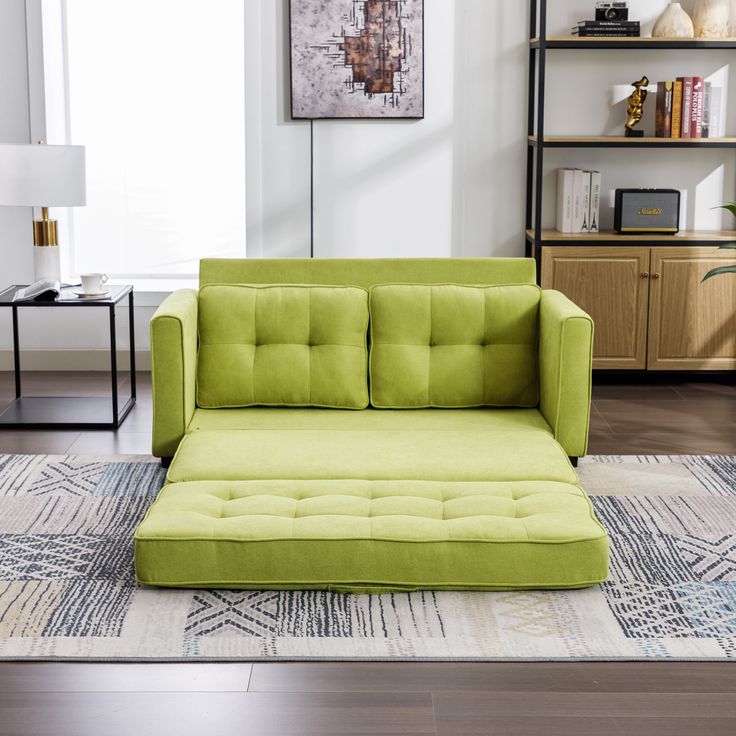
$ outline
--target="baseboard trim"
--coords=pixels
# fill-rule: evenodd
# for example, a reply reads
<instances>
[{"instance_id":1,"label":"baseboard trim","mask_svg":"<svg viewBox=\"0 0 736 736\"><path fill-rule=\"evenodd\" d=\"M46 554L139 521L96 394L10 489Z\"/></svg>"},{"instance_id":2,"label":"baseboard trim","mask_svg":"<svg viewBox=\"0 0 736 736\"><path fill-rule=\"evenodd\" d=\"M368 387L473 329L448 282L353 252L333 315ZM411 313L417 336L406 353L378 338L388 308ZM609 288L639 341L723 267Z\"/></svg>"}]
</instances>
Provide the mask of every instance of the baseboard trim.
<instances>
[{"instance_id":1,"label":"baseboard trim","mask_svg":"<svg viewBox=\"0 0 736 736\"><path fill-rule=\"evenodd\" d=\"M90 349L86 350L36 350L31 349L21 351L21 369L35 371L108 371L110 367L110 355L109 350ZM136 369L143 371L150 371L151 367L150 351L136 350ZM0 350L0 371L13 371L13 350ZM129 350L119 350L118 355L118 370L127 371L129 366Z\"/></svg>"}]
</instances>

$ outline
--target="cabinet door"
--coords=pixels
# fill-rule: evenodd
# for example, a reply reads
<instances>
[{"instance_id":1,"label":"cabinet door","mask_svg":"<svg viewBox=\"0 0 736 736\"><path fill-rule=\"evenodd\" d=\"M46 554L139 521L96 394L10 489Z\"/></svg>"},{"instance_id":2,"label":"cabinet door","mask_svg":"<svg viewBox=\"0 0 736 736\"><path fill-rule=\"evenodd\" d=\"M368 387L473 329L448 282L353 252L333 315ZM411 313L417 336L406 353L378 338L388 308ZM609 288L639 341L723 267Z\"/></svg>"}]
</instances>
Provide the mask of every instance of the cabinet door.
<instances>
[{"instance_id":1,"label":"cabinet door","mask_svg":"<svg viewBox=\"0 0 736 736\"><path fill-rule=\"evenodd\" d=\"M645 369L646 363L650 248L631 247L551 246L542 248L542 287L561 291L590 315L594 321L595 329L593 367L599 369Z\"/></svg>"},{"instance_id":2,"label":"cabinet door","mask_svg":"<svg viewBox=\"0 0 736 736\"><path fill-rule=\"evenodd\" d=\"M650 300L651 304L648 367L653 370L736 370L736 277L730 274L716 277L704 283L702 279L713 268L734 263L734 251L708 247L654 247L652 251L651 282Z\"/></svg>"}]
</instances>

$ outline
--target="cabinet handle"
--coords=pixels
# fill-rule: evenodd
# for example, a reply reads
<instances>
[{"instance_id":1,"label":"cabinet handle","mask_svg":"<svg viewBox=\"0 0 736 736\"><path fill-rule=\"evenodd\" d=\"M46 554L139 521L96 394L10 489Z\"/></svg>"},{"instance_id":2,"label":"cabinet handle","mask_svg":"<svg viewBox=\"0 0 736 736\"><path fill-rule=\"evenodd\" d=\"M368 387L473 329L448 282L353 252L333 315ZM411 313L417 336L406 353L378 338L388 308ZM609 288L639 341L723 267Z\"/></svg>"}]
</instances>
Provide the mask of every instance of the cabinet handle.
<instances>
[{"instance_id":1,"label":"cabinet handle","mask_svg":"<svg viewBox=\"0 0 736 736\"><path fill-rule=\"evenodd\" d=\"M651 276L650 275L648 272L644 272L640 274L640 277L643 279L647 279Z\"/></svg>"},{"instance_id":2,"label":"cabinet handle","mask_svg":"<svg viewBox=\"0 0 736 736\"><path fill-rule=\"evenodd\" d=\"M661 274L659 273L655 273L651 276L653 280L658 280L661 278Z\"/></svg>"}]
</instances>

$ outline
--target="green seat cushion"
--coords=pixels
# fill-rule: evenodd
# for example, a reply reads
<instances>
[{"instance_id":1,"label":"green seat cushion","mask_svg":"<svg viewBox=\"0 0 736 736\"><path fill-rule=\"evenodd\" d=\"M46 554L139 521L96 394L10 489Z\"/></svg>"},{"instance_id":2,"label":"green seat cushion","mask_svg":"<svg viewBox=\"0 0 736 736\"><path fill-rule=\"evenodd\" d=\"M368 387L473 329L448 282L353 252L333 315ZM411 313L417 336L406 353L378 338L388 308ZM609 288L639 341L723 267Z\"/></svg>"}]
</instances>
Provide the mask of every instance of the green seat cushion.
<instances>
[{"instance_id":1,"label":"green seat cushion","mask_svg":"<svg viewBox=\"0 0 736 736\"><path fill-rule=\"evenodd\" d=\"M457 482L378 480L319 480L182 481L165 487L137 531L135 545L137 575L141 583L169 586L252 588L322 588L338 590L453 589L573 588L595 584L606 578L608 548L605 532L593 517L589 501L576 484L549 480L488 482L484 481Z\"/></svg>"},{"instance_id":2,"label":"green seat cushion","mask_svg":"<svg viewBox=\"0 0 736 736\"><path fill-rule=\"evenodd\" d=\"M565 453L549 432L529 427L496 430L473 427L409 429L376 427L368 429L314 429L294 428L211 430L194 430L183 439L168 472L169 482L201 480L298 479L341 479L466 481L539 479L576 483L576 475Z\"/></svg>"},{"instance_id":3,"label":"green seat cushion","mask_svg":"<svg viewBox=\"0 0 736 736\"><path fill-rule=\"evenodd\" d=\"M371 338L370 361L371 405L380 408L401 408L497 406L533 407L539 402L537 348L540 289L533 285L522 285L479 287L452 285L404 285L375 285L370 291L370 322Z\"/></svg>"},{"instance_id":4,"label":"green seat cushion","mask_svg":"<svg viewBox=\"0 0 736 736\"><path fill-rule=\"evenodd\" d=\"M333 409L281 408L250 407L252 408L219 410L196 408L186 431L239 429L250 430L281 429L294 430L308 429L319 430L350 430L371 431L402 430L414 433L429 430L468 431L490 431L502 433L522 433L525 437L540 432L552 436L552 430L539 409L490 408L405 410L385 410L370 408L357 412L347 412Z\"/></svg>"},{"instance_id":5,"label":"green seat cushion","mask_svg":"<svg viewBox=\"0 0 736 736\"><path fill-rule=\"evenodd\" d=\"M214 408L254 406L316 406L360 410L368 405L366 336L368 323L368 296L366 290L355 287L210 285L200 289L198 318L199 346L197 369L197 403L199 407Z\"/></svg>"}]
</instances>

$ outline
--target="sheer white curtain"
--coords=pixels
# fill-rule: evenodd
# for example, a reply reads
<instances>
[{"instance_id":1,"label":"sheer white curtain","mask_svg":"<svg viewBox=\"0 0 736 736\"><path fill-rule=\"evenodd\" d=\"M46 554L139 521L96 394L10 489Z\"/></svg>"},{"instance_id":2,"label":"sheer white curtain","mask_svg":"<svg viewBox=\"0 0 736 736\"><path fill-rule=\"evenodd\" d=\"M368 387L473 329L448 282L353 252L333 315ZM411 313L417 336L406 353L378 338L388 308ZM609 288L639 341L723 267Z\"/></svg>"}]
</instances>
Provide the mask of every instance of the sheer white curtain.
<instances>
[{"instance_id":1,"label":"sheer white curtain","mask_svg":"<svg viewBox=\"0 0 736 736\"><path fill-rule=\"evenodd\" d=\"M45 116L48 142L86 145L88 206L68 212L69 234L67 268L71 274L99 269L117 277L163 277L196 273L200 257L245 257L245 183L244 0L42 0Z\"/></svg>"}]
</instances>

